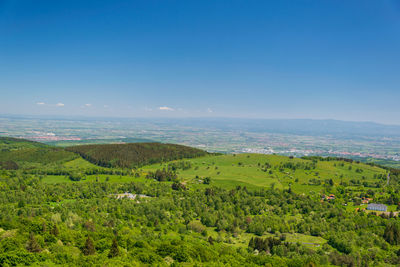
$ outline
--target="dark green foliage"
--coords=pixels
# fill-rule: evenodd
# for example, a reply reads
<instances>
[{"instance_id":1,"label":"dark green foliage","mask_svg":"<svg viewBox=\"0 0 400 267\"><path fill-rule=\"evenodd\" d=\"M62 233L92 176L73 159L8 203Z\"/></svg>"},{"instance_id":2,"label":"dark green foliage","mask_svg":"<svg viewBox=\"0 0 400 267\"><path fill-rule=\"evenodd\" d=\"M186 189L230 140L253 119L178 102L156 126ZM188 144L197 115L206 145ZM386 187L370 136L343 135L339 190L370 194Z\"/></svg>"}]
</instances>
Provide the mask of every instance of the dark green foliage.
<instances>
[{"instance_id":1,"label":"dark green foliage","mask_svg":"<svg viewBox=\"0 0 400 267\"><path fill-rule=\"evenodd\" d=\"M9 161L6 161L0 162L0 169L2 168L6 170L17 170L19 167L17 163L13 161L7 160Z\"/></svg>"},{"instance_id":2,"label":"dark green foliage","mask_svg":"<svg viewBox=\"0 0 400 267\"><path fill-rule=\"evenodd\" d=\"M312 160L313 162L322 161L342 161L350 163L353 163L354 161L353 159L338 157L330 157L312 156L303 156L302 159Z\"/></svg>"},{"instance_id":3,"label":"dark green foliage","mask_svg":"<svg viewBox=\"0 0 400 267\"><path fill-rule=\"evenodd\" d=\"M333 265L342 266L355 267L357 266L356 262L354 258L348 255L346 255L340 254L335 251L330 254L330 260ZM369 265L365 265L363 266L367 266Z\"/></svg>"},{"instance_id":4,"label":"dark green foliage","mask_svg":"<svg viewBox=\"0 0 400 267\"><path fill-rule=\"evenodd\" d=\"M290 169L295 171L296 169L311 170L316 168L316 164L314 162L310 163L294 163L289 161L284 163L279 166L280 169ZM266 166L268 166L267 164Z\"/></svg>"},{"instance_id":5,"label":"dark green foliage","mask_svg":"<svg viewBox=\"0 0 400 267\"><path fill-rule=\"evenodd\" d=\"M167 181L172 181L177 179L177 177L176 173L170 170L163 169L161 170L158 169L154 172L149 172L146 177L146 178L150 179L154 179L160 182Z\"/></svg>"},{"instance_id":6,"label":"dark green foliage","mask_svg":"<svg viewBox=\"0 0 400 267\"><path fill-rule=\"evenodd\" d=\"M352 251L351 243L350 241L345 239L345 237L341 236L333 235L333 236L329 238L328 244L335 248L340 252L347 254L350 254Z\"/></svg>"},{"instance_id":7,"label":"dark green foliage","mask_svg":"<svg viewBox=\"0 0 400 267\"><path fill-rule=\"evenodd\" d=\"M202 150L180 145L172 144L150 143L131 143L129 144L116 144L94 145L87 145L68 147L67 150L80 154L85 159L100 166L107 167L114 167L129 168L151 164L181 159L198 157L207 155L208 153Z\"/></svg>"},{"instance_id":8,"label":"dark green foliage","mask_svg":"<svg viewBox=\"0 0 400 267\"><path fill-rule=\"evenodd\" d=\"M186 186L182 183L178 181L175 181L171 186L172 189L175 190L186 190Z\"/></svg>"},{"instance_id":9,"label":"dark green foliage","mask_svg":"<svg viewBox=\"0 0 400 267\"><path fill-rule=\"evenodd\" d=\"M53 228L52 228L50 233L55 236L58 236L59 235L59 231L57 225L54 225Z\"/></svg>"},{"instance_id":10,"label":"dark green foliage","mask_svg":"<svg viewBox=\"0 0 400 267\"><path fill-rule=\"evenodd\" d=\"M203 184L207 184L207 185L211 183L211 178L209 177L205 177L203 180Z\"/></svg>"},{"instance_id":11,"label":"dark green foliage","mask_svg":"<svg viewBox=\"0 0 400 267\"><path fill-rule=\"evenodd\" d=\"M42 249L36 239L33 233L30 233L29 239L27 243L26 248L29 252L32 252L37 253L42 251Z\"/></svg>"},{"instance_id":12,"label":"dark green foliage","mask_svg":"<svg viewBox=\"0 0 400 267\"><path fill-rule=\"evenodd\" d=\"M396 223L390 222L392 223L388 223L385 229L383 237L387 242L393 245L397 245L400 244L400 229L398 224Z\"/></svg>"},{"instance_id":13,"label":"dark green foliage","mask_svg":"<svg viewBox=\"0 0 400 267\"><path fill-rule=\"evenodd\" d=\"M118 243L116 238L114 238L112 242L112 244L109 252L108 257L111 258L119 256L120 253Z\"/></svg>"},{"instance_id":14,"label":"dark green foliage","mask_svg":"<svg viewBox=\"0 0 400 267\"><path fill-rule=\"evenodd\" d=\"M72 181L80 181L82 179L81 174L75 173L71 173L68 178Z\"/></svg>"},{"instance_id":15,"label":"dark green foliage","mask_svg":"<svg viewBox=\"0 0 400 267\"><path fill-rule=\"evenodd\" d=\"M83 248L82 249L83 254L87 256L90 255L94 255L95 253L95 249L93 241L90 236L88 236L85 242L85 244ZM118 250L118 247L117 248ZM111 254L111 251L110 252Z\"/></svg>"},{"instance_id":16,"label":"dark green foliage","mask_svg":"<svg viewBox=\"0 0 400 267\"><path fill-rule=\"evenodd\" d=\"M266 238L265 239L257 237L251 238L248 245L251 249L255 250L268 252L272 251L274 246L278 246L281 245L281 241L280 239L276 239L272 237Z\"/></svg>"},{"instance_id":17,"label":"dark green foliage","mask_svg":"<svg viewBox=\"0 0 400 267\"><path fill-rule=\"evenodd\" d=\"M168 166L168 170L170 170L175 171L179 169L183 170L187 170L191 168L192 167L190 162L188 161L179 161L177 162L169 163Z\"/></svg>"},{"instance_id":18,"label":"dark green foliage","mask_svg":"<svg viewBox=\"0 0 400 267\"><path fill-rule=\"evenodd\" d=\"M22 162L37 163L46 164L58 162L68 161L73 159L77 157L77 156L70 152L65 151L61 148L54 148L50 147L48 148L30 148L17 150L7 151L2 151L0 154L0 161L9 160L16 162Z\"/></svg>"}]
</instances>

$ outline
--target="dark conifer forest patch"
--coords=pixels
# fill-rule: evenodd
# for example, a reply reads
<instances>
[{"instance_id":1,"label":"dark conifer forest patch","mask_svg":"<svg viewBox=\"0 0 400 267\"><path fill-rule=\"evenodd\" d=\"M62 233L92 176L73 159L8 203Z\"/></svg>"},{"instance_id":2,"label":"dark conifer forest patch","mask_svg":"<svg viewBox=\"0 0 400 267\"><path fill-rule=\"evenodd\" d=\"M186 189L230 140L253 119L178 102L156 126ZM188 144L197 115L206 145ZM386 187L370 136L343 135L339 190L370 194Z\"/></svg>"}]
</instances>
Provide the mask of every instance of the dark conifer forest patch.
<instances>
[{"instance_id":1,"label":"dark conifer forest patch","mask_svg":"<svg viewBox=\"0 0 400 267\"><path fill-rule=\"evenodd\" d=\"M105 167L113 167L128 168L169 161L187 158L193 158L207 155L208 153L205 151L198 149L181 145L156 143L130 143L128 144L112 144L90 145L86 145L69 147L65 150L77 153L85 159L97 165Z\"/></svg>"}]
</instances>

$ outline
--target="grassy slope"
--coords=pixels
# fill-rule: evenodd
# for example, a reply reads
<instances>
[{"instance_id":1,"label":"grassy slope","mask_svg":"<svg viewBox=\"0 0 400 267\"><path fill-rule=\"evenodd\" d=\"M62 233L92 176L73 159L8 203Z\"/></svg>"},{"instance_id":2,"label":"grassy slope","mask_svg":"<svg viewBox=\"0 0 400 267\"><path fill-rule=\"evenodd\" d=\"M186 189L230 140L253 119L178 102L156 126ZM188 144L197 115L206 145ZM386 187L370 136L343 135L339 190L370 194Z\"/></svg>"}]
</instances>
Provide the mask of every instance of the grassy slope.
<instances>
[{"instance_id":1,"label":"grassy slope","mask_svg":"<svg viewBox=\"0 0 400 267\"><path fill-rule=\"evenodd\" d=\"M185 180L192 183L198 183L196 176L202 177L211 177L213 185L227 187L235 187L238 185L245 185L251 188L262 187L267 187L275 184L275 188L287 188L291 183L293 191L301 193L319 192L323 186L308 185L308 181L313 178L323 180L328 179L332 179L337 186L341 181L347 182L351 179L370 182L377 182L373 174L384 174L387 172L379 167L375 167L364 164L350 163L340 161L322 161L318 162L315 170L307 170L299 169L295 171L287 169L281 172L273 167L289 161L297 163L310 163L311 161L297 158L291 159L285 156L273 155L249 154L239 154L235 156L229 155L211 156L187 160L192 163L192 168L187 170L179 170L179 176ZM258 164L267 162L272 166L273 174L262 171ZM143 171L148 171L167 166L165 165L156 164L143 167ZM362 173L356 173L356 168L363 169ZM338 163L344 163L343 167ZM352 170L348 169L351 164ZM294 182L297 177L298 182ZM243 164L240 167L239 162Z\"/></svg>"},{"instance_id":2,"label":"grassy slope","mask_svg":"<svg viewBox=\"0 0 400 267\"><path fill-rule=\"evenodd\" d=\"M101 168L87 161L80 157L77 158L72 160L64 163L63 166L68 169L82 169L97 168Z\"/></svg>"},{"instance_id":3,"label":"grassy slope","mask_svg":"<svg viewBox=\"0 0 400 267\"><path fill-rule=\"evenodd\" d=\"M381 174L386 175L386 171L378 167L368 165L361 163L350 163L339 161L319 161L316 166L316 170L308 170L298 169L294 171L286 169L282 172L274 168L285 162L290 162L309 163L312 161L297 158L291 159L285 156L273 155L249 154L239 154L235 156L231 155L208 156L197 158L183 160L191 162L192 166L189 170L178 170L178 177L194 187L207 187L198 181L206 177L211 177L212 185L228 188L233 188L239 185L254 189L262 187L270 187L273 183L276 188L288 188L290 184L292 188L297 193L313 194L322 191L322 185L308 185L309 180L313 178L323 180L331 178L336 186L343 182L347 182L351 179L370 182L375 182L380 181L373 176L376 174ZM103 182L108 176L110 182L146 181L145 177L148 172L166 167L168 163L159 163L142 167L141 178L136 178L132 176L108 175L87 175L83 181L95 181L97 177ZM72 169L79 170L99 167L81 158L78 158L63 164L67 169ZM47 176L44 181L52 183L59 182L69 182L71 181L63 176ZM273 174L262 171L258 164L268 162L272 167ZM362 169L363 173L357 173L356 168ZM339 166L342 162L345 166ZM349 171L349 166L353 167Z\"/></svg>"}]
</instances>

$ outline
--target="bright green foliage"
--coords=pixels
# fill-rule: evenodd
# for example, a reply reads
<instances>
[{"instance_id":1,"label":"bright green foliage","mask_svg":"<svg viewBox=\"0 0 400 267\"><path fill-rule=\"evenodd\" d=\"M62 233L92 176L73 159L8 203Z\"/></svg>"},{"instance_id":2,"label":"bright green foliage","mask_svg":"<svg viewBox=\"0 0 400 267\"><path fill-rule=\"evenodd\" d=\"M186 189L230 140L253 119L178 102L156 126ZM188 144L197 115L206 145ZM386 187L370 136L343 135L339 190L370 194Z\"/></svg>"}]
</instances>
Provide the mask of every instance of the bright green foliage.
<instances>
[{"instance_id":1,"label":"bright green foliage","mask_svg":"<svg viewBox=\"0 0 400 267\"><path fill-rule=\"evenodd\" d=\"M390 183L386 185L387 169L344 160L311 158L307 159L290 158L274 155L243 154L239 155L213 155L150 165L134 169L97 167L81 158L53 163L43 162L26 168L26 162L22 161L22 167L17 170L0 170L0 266L34 265L39 266L296 266L398 266L400 262L400 234L397 213L400 191L400 171L390 168ZM391 213L357 211L363 197L373 198L377 203L387 204ZM158 179L153 175L158 170L163 170L174 179ZM320 201L323 194L335 194L335 200ZM80 181L71 181L70 177L80 177Z\"/></svg>"}]
</instances>

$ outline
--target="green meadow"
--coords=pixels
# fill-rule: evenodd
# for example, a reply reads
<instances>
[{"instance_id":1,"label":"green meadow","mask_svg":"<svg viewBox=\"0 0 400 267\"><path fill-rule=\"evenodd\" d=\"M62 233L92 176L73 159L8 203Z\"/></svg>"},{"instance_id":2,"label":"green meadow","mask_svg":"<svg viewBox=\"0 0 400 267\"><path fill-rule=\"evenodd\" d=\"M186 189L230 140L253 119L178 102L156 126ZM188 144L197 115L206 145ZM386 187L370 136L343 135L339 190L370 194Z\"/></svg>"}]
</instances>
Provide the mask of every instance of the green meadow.
<instances>
[{"instance_id":1,"label":"green meadow","mask_svg":"<svg viewBox=\"0 0 400 267\"><path fill-rule=\"evenodd\" d=\"M183 160L191 163L191 168L186 170L178 170L178 177L190 184L199 186L201 180L205 177L210 177L212 185L231 188L238 186L245 186L249 188L267 187L271 187L282 189L291 187L293 191L300 193L318 193L323 189L323 180L332 179L334 187L344 183L351 184L350 180L369 183L382 182L382 179L378 179L377 176L382 175L386 177L386 170L382 169L378 167L356 162L351 163L340 161L319 161L315 163L315 169L306 170L298 168L294 170L282 167L285 163L300 164L312 164L312 161L298 158L293 158L277 155L247 154L232 154L230 155L208 156L199 158ZM145 166L142 168L143 172L153 171L157 169L167 168L168 163ZM270 168L265 171L265 163L269 164ZM312 179L322 181L320 185Z\"/></svg>"},{"instance_id":2,"label":"green meadow","mask_svg":"<svg viewBox=\"0 0 400 267\"><path fill-rule=\"evenodd\" d=\"M181 169L176 170L178 178L190 187L201 188L208 186L202 183L205 177L210 177L211 185L226 188L234 188L241 186L249 189L266 188L288 189L290 187L294 192L314 195L323 191L326 180L332 180L334 186L344 185L355 190L362 187L363 182L385 184L387 171L379 167L368 165L363 163L336 161L315 161L298 158L293 158L277 155L247 154L232 154L228 155L213 155L144 166L139 169L131 171L132 175L101 174L87 175L82 175L80 182L103 181L116 182L132 182L136 181L147 182L146 175L159 169L168 168L169 164L178 163L182 161L190 163L191 167L185 170ZM80 157L61 164L64 169L78 172L93 168L104 170L112 170L107 168L97 166ZM47 183L73 182L65 175L45 175L42 180ZM309 169L299 168L288 168L284 165L291 164L295 166L310 166L315 163L314 168ZM132 173L138 173L139 178ZM353 185L352 181L358 183Z\"/></svg>"}]
</instances>

